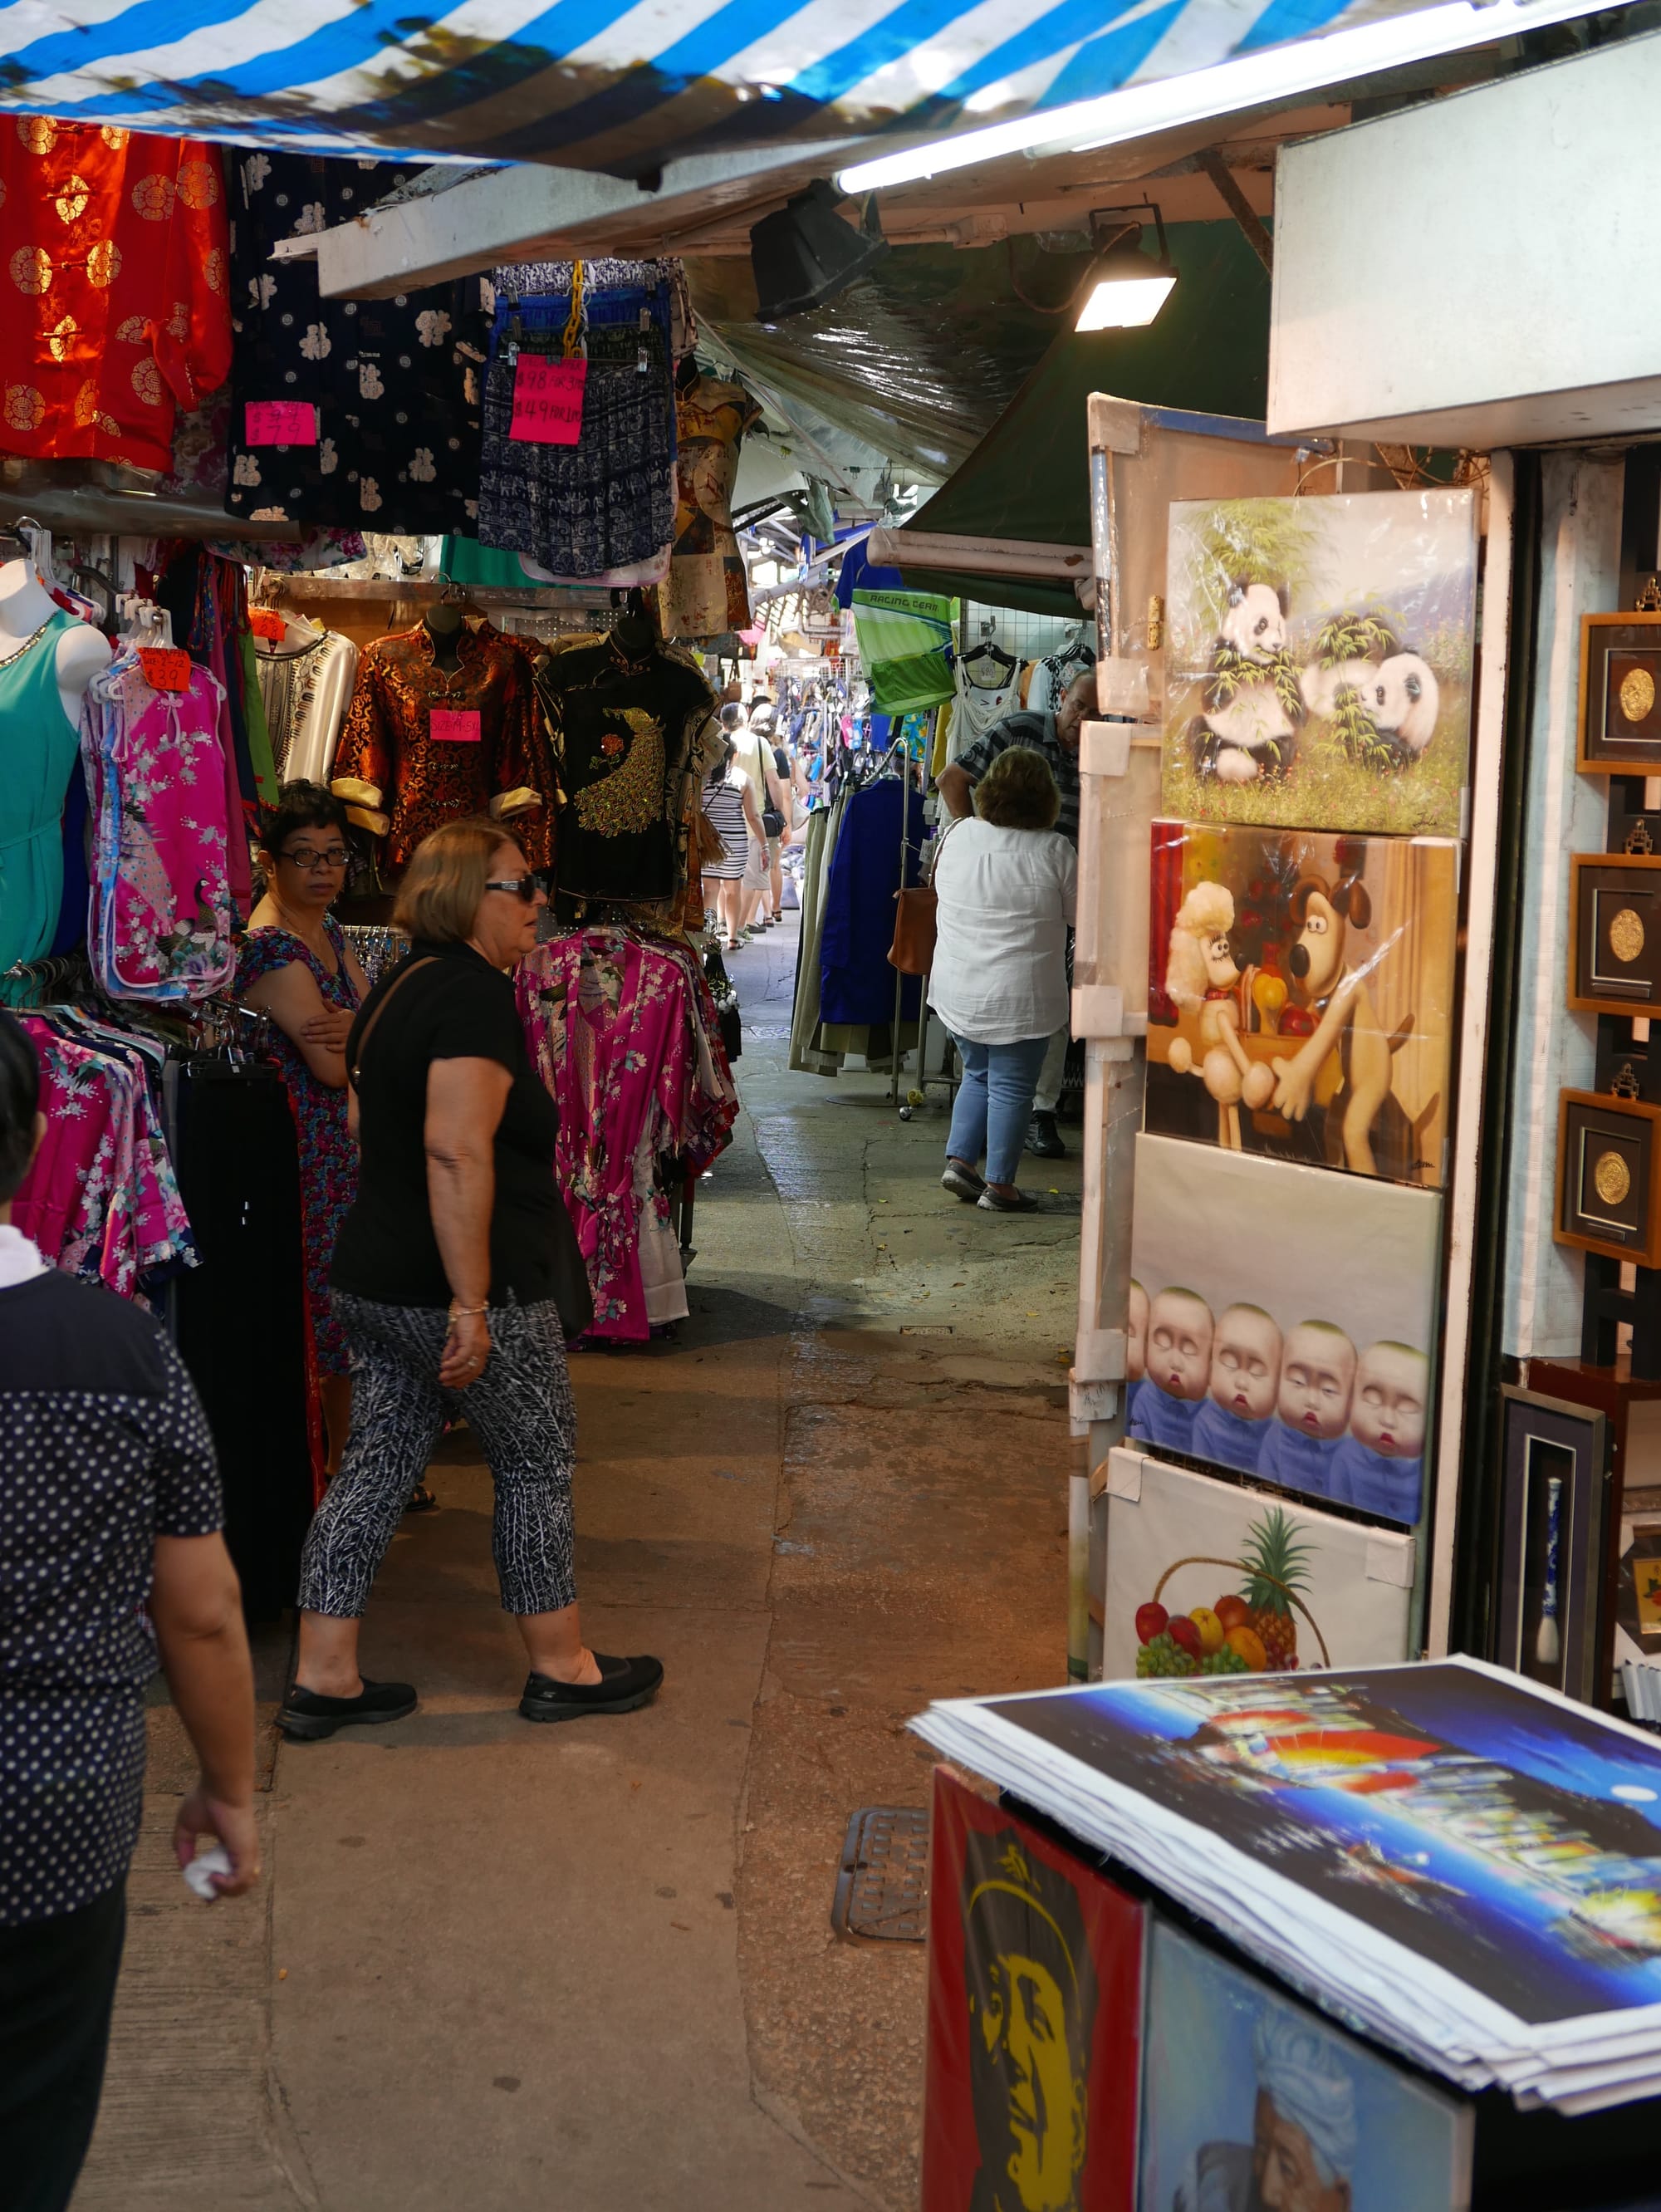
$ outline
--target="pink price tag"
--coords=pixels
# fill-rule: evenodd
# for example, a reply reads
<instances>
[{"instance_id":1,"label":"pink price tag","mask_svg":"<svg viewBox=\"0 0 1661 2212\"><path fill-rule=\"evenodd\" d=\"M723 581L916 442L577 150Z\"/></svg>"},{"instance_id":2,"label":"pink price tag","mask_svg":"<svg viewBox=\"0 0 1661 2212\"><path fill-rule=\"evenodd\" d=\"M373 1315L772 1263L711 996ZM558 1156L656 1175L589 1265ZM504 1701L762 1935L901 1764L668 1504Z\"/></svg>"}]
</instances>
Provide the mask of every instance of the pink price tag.
<instances>
[{"instance_id":1,"label":"pink price tag","mask_svg":"<svg viewBox=\"0 0 1661 2212\"><path fill-rule=\"evenodd\" d=\"M247 446L290 445L315 447L318 441L317 410L313 404L288 401L246 402L245 411L245 436Z\"/></svg>"},{"instance_id":2,"label":"pink price tag","mask_svg":"<svg viewBox=\"0 0 1661 2212\"><path fill-rule=\"evenodd\" d=\"M430 710L429 721L430 737L433 742L453 744L478 744L482 742L481 717L479 710L462 710L434 708Z\"/></svg>"},{"instance_id":3,"label":"pink price tag","mask_svg":"<svg viewBox=\"0 0 1661 2212\"><path fill-rule=\"evenodd\" d=\"M572 446L579 442L587 364L586 359L560 359L523 353L518 356L510 437L517 441Z\"/></svg>"}]
</instances>

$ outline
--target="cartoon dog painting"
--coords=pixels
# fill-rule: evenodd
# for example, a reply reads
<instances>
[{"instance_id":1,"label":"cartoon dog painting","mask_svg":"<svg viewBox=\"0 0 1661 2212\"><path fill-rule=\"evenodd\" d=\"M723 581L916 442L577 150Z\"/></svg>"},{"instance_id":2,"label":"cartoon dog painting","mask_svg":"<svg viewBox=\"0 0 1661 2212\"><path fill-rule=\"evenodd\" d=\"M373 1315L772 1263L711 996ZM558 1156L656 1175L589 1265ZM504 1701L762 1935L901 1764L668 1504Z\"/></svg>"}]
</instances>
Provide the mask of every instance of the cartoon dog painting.
<instances>
[{"instance_id":1,"label":"cartoon dog painting","mask_svg":"<svg viewBox=\"0 0 1661 2212\"><path fill-rule=\"evenodd\" d=\"M1420 1132L1392 1097L1391 1056L1412 1032L1414 1017L1409 1012L1393 1034L1384 1031L1366 983L1366 968L1356 969L1345 954L1349 929L1366 930L1371 921L1371 904L1365 885L1356 875L1343 875L1335 883L1310 873L1301 878L1292 892L1291 915L1299 933L1287 956L1287 964L1307 1005L1319 1013L1313 1032L1293 1058L1272 1060L1275 1079L1272 1105L1288 1121L1301 1121L1309 1112L1318 1078L1330 1054L1339 1054L1343 1084L1326 1110L1327 1156L1356 1173L1404 1177L1415 1170ZM1375 1147L1375 1126L1387 1122L1387 1158L1381 1169ZM1428 1122L1440 1102L1433 1098L1420 1120Z\"/></svg>"},{"instance_id":2,"label":"cartoon dog painting","mask_svg":"<svg viewBox=\"0 0 1661 2212\"><path fill-rule=\"evenodd\" d=\"M1289 771L1295 757L1297 733L1306 711L1297 676L1288 656L1287 618L1290 602L1286 590L1240 579L1232 585L1220 635L1215 641L1201 713L1190 726L1189 738L1197 771L1224 784L1240 785Z\"/></svg>"}]
</instances>

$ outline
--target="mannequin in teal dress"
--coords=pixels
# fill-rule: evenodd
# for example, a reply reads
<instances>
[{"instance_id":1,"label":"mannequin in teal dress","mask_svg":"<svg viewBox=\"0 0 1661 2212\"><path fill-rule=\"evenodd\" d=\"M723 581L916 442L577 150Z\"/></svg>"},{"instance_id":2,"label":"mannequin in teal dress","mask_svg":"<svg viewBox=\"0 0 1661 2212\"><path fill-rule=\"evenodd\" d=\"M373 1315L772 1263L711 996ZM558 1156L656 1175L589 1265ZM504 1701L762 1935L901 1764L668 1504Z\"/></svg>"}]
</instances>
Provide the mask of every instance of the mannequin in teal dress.
<instances>
[{"instance_id":1,"label":"mannequin in teal dress","mask_svg":"<svg viewBox=\"0 0 1661 2212\"><path fill-rule=\"evenodd\" d=\"M88 682L110 659L110 648L100 632L56 605L29 562L20 559L0 567L0 998L9 994L3 978L15 963L36 959L50 949L58 925L63 890L62 819L66 796L78 763L80 701Z\"/></svg>"}]
</instances>

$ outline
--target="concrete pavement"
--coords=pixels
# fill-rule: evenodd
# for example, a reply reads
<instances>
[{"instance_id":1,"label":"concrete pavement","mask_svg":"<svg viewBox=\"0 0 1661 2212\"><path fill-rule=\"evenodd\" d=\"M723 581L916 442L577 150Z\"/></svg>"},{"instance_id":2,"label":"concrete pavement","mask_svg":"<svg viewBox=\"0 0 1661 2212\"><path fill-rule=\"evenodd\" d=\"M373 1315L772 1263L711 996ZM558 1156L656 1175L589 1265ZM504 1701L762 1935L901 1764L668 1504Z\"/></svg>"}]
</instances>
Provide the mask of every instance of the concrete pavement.
<instances>
[{"instance_id":1,"label":"concrete pavement","mask_svg":"<svg viewBox=\"0 0 1661 2212\"><path fill-rule=\"evenodd\" d=\"M793 1076L785 1067L794 925L732 960L747 1024L737 1139L699 1194L689 1320L673 1343L577 1360L579 1573L591 1641L664 1656L666 1689L645 1714L537 1730L513 1712L524 1662L489 1572L489 1483L465 1434L448 1441L430 1477L443 1510L404 1523L378 1587L365 1633L366 1666L421 1685L420 1711L391 1729L276 1750L265 1808L270 1877L261 1897L207 1911L192 1903L163 1856L172 1802L188 1775L172 1714L157 1711L149 1815L105 2111L76 2208L315 2206L325 2212L779 2212L779 2207L913 2206L921 2094L921 1947L847 1945L828 1928L836 1860L849 1814L863 1804L925 1802L930 1761L903 1723L929 1697L1064 1680L1065 1356L1076 1288L1077 1162L1028 1164L1045 1213L986 1217L941 1193L942 1109L900 1121L878 1078ZM287 1640L263 1650L262 1690L276 1697Z\"/></svg>"}]
</instances>

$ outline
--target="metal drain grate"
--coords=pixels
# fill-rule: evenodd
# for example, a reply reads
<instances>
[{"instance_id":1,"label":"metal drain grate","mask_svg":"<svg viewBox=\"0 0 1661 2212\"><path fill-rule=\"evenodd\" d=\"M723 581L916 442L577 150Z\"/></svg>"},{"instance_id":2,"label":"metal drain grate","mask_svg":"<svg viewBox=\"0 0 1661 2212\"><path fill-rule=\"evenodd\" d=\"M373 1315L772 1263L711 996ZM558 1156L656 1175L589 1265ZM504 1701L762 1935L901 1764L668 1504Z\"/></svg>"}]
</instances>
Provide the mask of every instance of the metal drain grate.
<instances>
[{"instance_id":1,"label":"metal drain grate","mask_svg":"<svg viewBox=\"0 0 1661 2212\"><path fill-rule=\"evenodd\" d=\"M846 1836L830 1919L834 1931L851 1940L922 1942L925 1936L930 1814L926 1809L881 1807L861 1809L852 1817Z\"/></svg>"}]
</instances>

